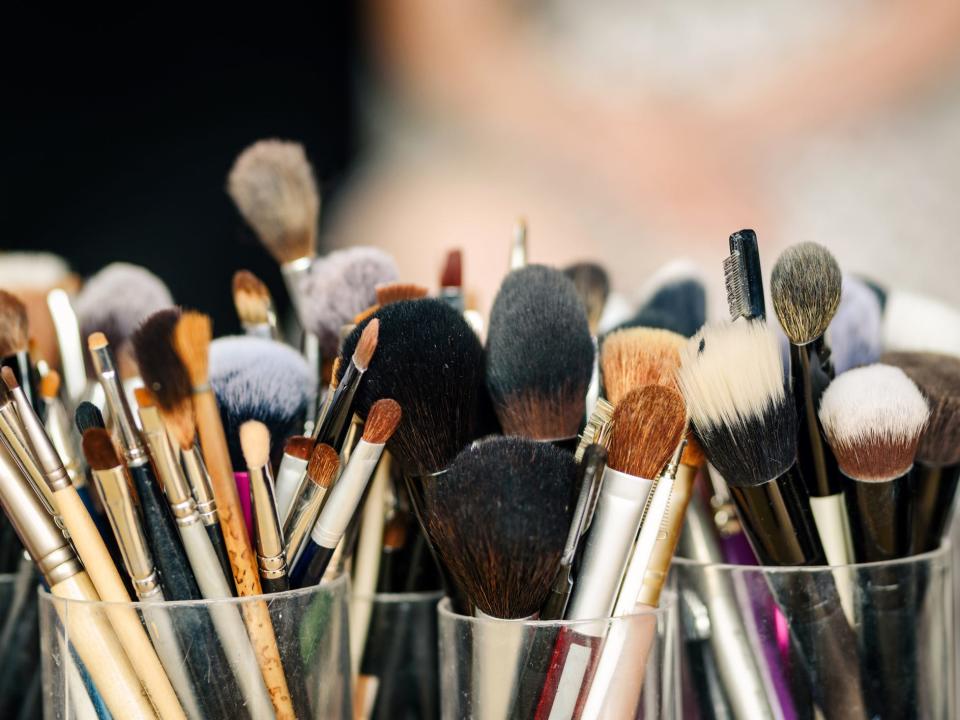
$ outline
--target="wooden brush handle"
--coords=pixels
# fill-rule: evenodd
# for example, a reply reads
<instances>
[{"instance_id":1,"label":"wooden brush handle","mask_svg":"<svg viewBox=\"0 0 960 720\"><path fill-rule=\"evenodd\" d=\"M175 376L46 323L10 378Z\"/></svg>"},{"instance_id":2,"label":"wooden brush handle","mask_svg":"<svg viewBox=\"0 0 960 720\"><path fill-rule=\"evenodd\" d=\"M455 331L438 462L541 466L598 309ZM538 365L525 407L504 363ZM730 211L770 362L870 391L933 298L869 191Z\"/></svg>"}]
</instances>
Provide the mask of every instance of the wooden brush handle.
<instances>
[{"instance_id":1,"label":"wooden brush handle","mask_svg":"<svg viewBox=\"0 0 960 720\"><path fill-rule=\"evenodd\" d=\"M54 499L71 537L74 546L101 600L111 603L127 603L131 600L118 571L98 531L73 485L54 492ZM162 720L187 720L168 677L135 610L121 605L107 607L105 612L115 630L136 672L150 696Z\"/></svg>"},{"instance_id":2,"label":"wooden brush handle","mask_svg":"<svg viewBox=\"0 0 960 720\"><path fill-rule=\"evenodd\" d=\"M63 603L53 603L65 627L68 638L76 650L113 717L150 720L157 717L141 687L136 675L114 632L101 609L87 605L80 605L67 609ZM58 598L87 601L97 600L97 594L86 572L81 572L51 587L51 593ZM83 692L81 687L74 691Z\"/></svg>"},{"instance_id":3,"label":"wooden brush handle","mask_svg":"<svg viewBox=\"0 0 960 720\"><path fill-rule=\"evenodd\" d=\"M258 567L243 517L224 432L214 396L210 390L194 393L193 400L202 451L210 474L220 520L239 596L251 596L262 594ZM243 616L257 655L262 675L271 697L278 720L294 719L295 715L270 616L266 603L258 602L243 605Z\"/></svg>"}]
</instances>

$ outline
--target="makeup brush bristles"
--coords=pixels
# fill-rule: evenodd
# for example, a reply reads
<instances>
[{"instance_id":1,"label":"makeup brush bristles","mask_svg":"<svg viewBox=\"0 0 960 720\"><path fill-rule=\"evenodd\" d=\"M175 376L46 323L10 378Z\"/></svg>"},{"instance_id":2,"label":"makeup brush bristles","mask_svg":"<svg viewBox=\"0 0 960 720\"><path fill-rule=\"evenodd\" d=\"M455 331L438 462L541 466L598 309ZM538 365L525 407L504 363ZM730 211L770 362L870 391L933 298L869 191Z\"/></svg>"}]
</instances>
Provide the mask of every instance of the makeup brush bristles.
<instances>
[{"instance_id":1,"label":"makeup brush bristles","mask_svg":"<svg viewBox=\"0 0 960 720\"><path fill-rule=\"evenodd\" d=\"M392 436L399 424L402 414L400 406L397 402L391 399L381 399L374 403L365 422L362 436L364 441L374 444L383 444Z\"/></svg>"},{"instance_id":2,"label":"makeup brush bristles","mask_svg":"<svg viewBox=\"0 0 960 720\"><path fill-rule=\"evenodd\" d=\"M250 468L259 468L267 465L270 460L270 433L265 424L255 420L243 422L239 429L239 438L246 466Z\"/></svg>"},{"instance_id":3,"label":"makeup brush bristles","mask_svg":"<svg viewBox=\"0 0 960 720\"><path fill-rule=\"evenodd\" d=\"M309 459L313 451L315 443L313 439L309 437L301 435L295 435L288 439L284 448L284 453L291 456L305 461Z\"/></svg>"},{"instance_id":4,"label":"makeup brush bristles","mask_svg":"<svg viewBox=\"0 0 960 720\"><path fill-rule=\"evenodd\" d=\"M61 384L61 375L55 370L51 369L41 378L39 390L41 398L49 399L57 398Z\"/></svg>"},{"instance_id":5,"label":"makeup brush bristles","mask_svg":"<svg viewBox=\"0 0 960 720\"><path fill-rule=\"evenodd\" d=\"M339 455L333 447L320 442L313 450L306 471L307 477L318 486L325 488L329 488L336 478L340 463Z\"/></svg>"},{"instance_id":6,"label":"makeup brush bristles","mask_svg":"<svg viewBox=\"0 0 960 720\"><path fill-rule=\"evenodd\" d=\"M564 269L564 273L573 283L576 290L584 305L592 335L596 335L597 330L610 289L609 277L605 269L598 264L589 262L581 262L570 265Z\"/></svg>"},{"instance_id":7,"label":"makeup brush bristles","mask_svg":"<svg viewBox=\"0 0 960 720\"><path fill-rule=\"evenodd\" d=\"M408 283L391 282L377 285L375 289L376 297L376 301L378 305L386 305L404 300L412 300L424 298L428 295L428 290L425 286Z\"/></svg>"},{"instance_id":8,"label":"makeup brush bristles","mask_svg":"<svg viewBox=\"0 0 960 720\"><path fill-rule=\"evenodd\" d=\"M82 449L89 465L95 470L106 470L116 467L121 464L112 439L108 431L102 428L93 427L83 432L82 441Z\"/></svg>"},{"instance_id":9,"label":"makeup brush bristles","mask_svg":"<svg viewBox=\"0 0 960 720\"><path fill-rule=\"evenodd\" d=\"M251 326L266 325L270 322L273 311L273 305L270 293L266 286L256 275L246 270L239 270L234 274L232 282L233 296L236 312L241 323L244 327Z\"/></svg>"},{"instance_id":10,"label":"makeup brush bristles","mask_svg":"<svg viewBox=\"0 0 960 720\"><path fill-rule=\"evenodd\" d=\"M378 345L380 323L378 318L372 318L366 325L360 335L360 337L353 354L352 360L357 369L364 371L368 368Z\"/></svg>"},{"instance_id":11,"label":"makeup brush bristles","mask_svg":"<svg viewBox=\"0 0 960 720\"><path fill-rule=\"evenodd\" d=\"M646 386L628 393L617 405L613 414L609 448L608 464L614 469L635 476L652 479L658 474L676 449L686 429L687 422L685 405L682 397L676 389L662 386Z\"/></svg>"},{"instance_id":12,"label":"makeup brush bristles","mask_svg":"<svg viewBox=\"0 0 960 720\"><path fill-rule=\"evenodd\" d=\"M848 371L839 376L828 386L821 399L819 415L824 431L841 469L848 476L858 480L875 481L889 480L900 476L912 466L921 434L929 418L929 409L926 401L914 382L899 368L880 363Z\"/></svg>"},{"instance_id":13,"label":"makeup brush bristles","mask_svg":"<svg viewBox=\"0 0 960 720\"><path fill-rule=\"evenodd\" d=\"M0 357L5 357L28 349L28 343L29 327L26 306L14 295L0 289Z\"/></svg>"},{"instance_id":14,"label":"makeup brush bristles","mask_svg":"<svg viewBox=\"0 0 960 720\"><path fill-rule=\"evenodd\" d=\"M682 336L672 331L647 328L629 328L616 331L604 337L600 351L600 366L606 398L616 404L630 391L648 385L659 385L677 388L676 374L680 361L679 349L688 341Z\"/></svg>"},{"instance_id":15,"label":"makeup brush bristles","mask_svg":"<svg viewBox=\"0 0 960 720\"><path fill-rule=\"evenodd\" d=\"M773 268L771 279L771 296L777 316L788 338L796 345L805 345L823 334L836 313L841 298L842 278L840 269L832 254L820 244L805 242L789 248L781 254Z\"/></svg>"},{"instance_id":16,"label":"makeup brush bristles","mask_svg":"<svg viewBox=\"0 0 960 720\"><path fill-rule=\"evenodd\" d=\"M281 265L306 257L312 257L315 251L320 200L312 170L303 148L299 143L270 139L257 142L245 149L237 158L228 176L227 190L242 216L254 230L265 247Z\"/></svg>"}]
</instances>

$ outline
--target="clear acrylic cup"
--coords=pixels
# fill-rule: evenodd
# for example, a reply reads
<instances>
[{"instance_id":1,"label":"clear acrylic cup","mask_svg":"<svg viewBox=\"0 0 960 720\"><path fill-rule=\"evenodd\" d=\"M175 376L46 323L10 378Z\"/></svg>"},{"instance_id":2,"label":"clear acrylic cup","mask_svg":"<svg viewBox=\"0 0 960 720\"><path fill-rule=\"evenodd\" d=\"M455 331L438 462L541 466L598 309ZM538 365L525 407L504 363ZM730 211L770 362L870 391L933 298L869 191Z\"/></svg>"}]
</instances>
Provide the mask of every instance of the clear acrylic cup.
<instances>
[{"instance_id":1,"label":"clear acrylic cup","mask_svg":"<svg viewBox=\"0 0 960 720\"><path fill-rule=\"evenodd\" d=\"M36 589L39 580L31 562L22 567L20 572L0 575L0 718L34 717L40 713L40 651L37 615L38 611Z\"/></svg>"},{"instance_id":2,"label":"clear acrylic cup","mask_svg":"<svg viewBox=\"0 0 960 720\"><path fill-rule=\"evenodd\" d=\"M112 603L63 600L41 589L39 596L40 635L43 663L44 718L101 718L102 700L77 652L82 628L98 623L107 627L112 613L134 611L143 620L188 717L235 720L251 717L273 717L269 694L262 696L265 690L253 648L243 624L244 611L255 603L267 603L294 710L298 718L353 718L347 609L349 579L345 575L314 587L249 598L151 603ZM180 651L182 670L174 670L160 646L173 636L177 636L173 651L167 644L166 653ZM174 677L182 671L184 680L178 684Z\"/></svg>"},{"instance_id":3,"label":"clear acrylic cup","mask_svg":"<svg viewBox=\"0 0 960 720\"><path fill-rule=\"evenodd\" d=\"M954 718L954 646L951 551L947 542L937 551L895 561L835 567L795 568L705 564L677 557L672 564L672 586L678 594L681 635L680 649L686 718L815 718L921 718Z\"/></svg>"},{"instance_id":4,"label":"clear acrylic cup","mask_svg":"<svg viewBox=\"0 0 960 720\"><path fill-rule=\"evenodd\" d=\"M452 612L448 598L438 605L440 652L441 719L500 720L507 717L516 720L601 717L606 718L655 720L682 716L676 684L677 673L675 607L672 594L664 592L660 608L642 610L630 615L599 620L569 621L504 620L460 615ZM600 672L604 650L616 646L618 650L609 675Z\"/></svg>"},{"instance_id":5,"label":"clear acrylic cup","mask_svg":"<svg viewBox=\"0 0 960 720\"><path fill-rule=\"evenodd\" d=\"M351 595L351 641L355 672L354 695L355 717L359 720L436 720L439 716L439 702L437 605L444 595L442 591L408 593L380 593L365 597Z\"/></svg>"}]
</instances>

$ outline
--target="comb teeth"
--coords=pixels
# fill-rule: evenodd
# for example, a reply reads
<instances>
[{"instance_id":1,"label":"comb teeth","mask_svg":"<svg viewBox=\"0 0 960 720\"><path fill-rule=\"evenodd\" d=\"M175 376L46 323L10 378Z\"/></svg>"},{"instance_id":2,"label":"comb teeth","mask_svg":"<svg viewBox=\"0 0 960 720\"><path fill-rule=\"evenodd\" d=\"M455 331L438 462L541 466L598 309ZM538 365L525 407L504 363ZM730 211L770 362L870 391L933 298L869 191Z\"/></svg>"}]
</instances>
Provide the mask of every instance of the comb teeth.
<instances>
[{"instance_id":1,"label":"comb teeth","mask_svg":"<svg viewBox=\"0 0 960 720\"><path fill-rule=\"evenodd\" d=\"M740 252L734 249L729 256L723 260L724 279L726 288L727 299L731 320L736 320L741 317L748 317L750 311L747 292L744 286L746 273Z\"/></svg>"}]
</instances>

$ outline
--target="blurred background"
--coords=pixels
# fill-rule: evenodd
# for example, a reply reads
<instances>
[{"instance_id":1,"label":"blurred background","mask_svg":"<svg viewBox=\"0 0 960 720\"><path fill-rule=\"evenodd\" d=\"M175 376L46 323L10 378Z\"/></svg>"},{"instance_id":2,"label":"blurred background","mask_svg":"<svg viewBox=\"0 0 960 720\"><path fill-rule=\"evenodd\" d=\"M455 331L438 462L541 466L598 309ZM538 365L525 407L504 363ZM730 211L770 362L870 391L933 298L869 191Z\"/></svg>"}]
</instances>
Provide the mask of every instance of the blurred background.
<instances>
[{"instance_id":1,"label":"blurred background","mask_svg":"<svg viewBox=\"0 0 960 720\"><path fill-rule=\"evenodd\" d=\"M767 271L784 246L807 239L827 244L846 269L959 304L960 150L960 4L953 0L846 0L799 4L785 0L710 2L629 1L371 0L279 13L235 14L212 21L157 16L141 9L103 20L15 14L4 25L5 125L0 211L5 231L2 249L51 250L83 277L115 259L141 263L160 275L180 303L212 313L219 333L237 330L229 288L233 271L246 266L265 280L282 306L287 302L276 266L238 215L223 190L234 156L253 140L274 136L303 142L322 188L321 251L350 244L378 245L395 255L404 279L436 287L446 250L463 248L465 284L485 311L505 270L513 226L519 216L528 218L531 261L558 264L591 257L609 268L614 287L629 297L666 260L687 255L704 269L719 300L728 233L745 226L757 229Z\"/></svg>"}]
</instances>

